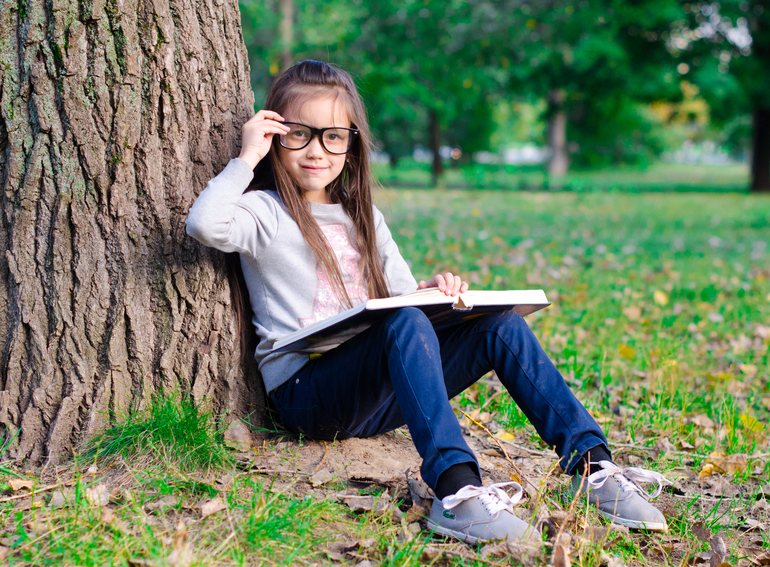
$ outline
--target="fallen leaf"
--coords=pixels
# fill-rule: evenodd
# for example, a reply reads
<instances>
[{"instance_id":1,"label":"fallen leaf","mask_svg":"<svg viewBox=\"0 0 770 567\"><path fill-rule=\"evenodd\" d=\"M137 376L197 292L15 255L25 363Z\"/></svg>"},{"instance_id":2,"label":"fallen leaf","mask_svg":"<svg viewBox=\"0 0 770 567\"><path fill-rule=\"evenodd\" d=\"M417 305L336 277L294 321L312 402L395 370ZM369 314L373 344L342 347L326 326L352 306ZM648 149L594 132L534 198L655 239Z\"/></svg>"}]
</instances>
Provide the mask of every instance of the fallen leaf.
<instances>
[{"instance_id":1,"label":"fallen leaf","mask_svg":"<svg viewBox=\"0 0 770 567\"><path fill-rule=\"evenodd\" d=\"M387 489L377 498L374 508L374 512L381 513L385 511L390 507L391 501L391 497Z\"/></svg>"},{"instance_id":2,"label":"fallen leaf","mask_svg":"<svg viewBox=\"0 0 770 567\"><path fill-rule=\"evenodd\" d=\"M499 559L510 556L506 542L496 542L484 545L480 552L481 559Z\"/></svg>"},{"instance_id":3,"label":"fallen leaf","mask_svg":"<svg viewBox=\"0 0 770 567\"><path fill-rule=\"evenodd\" d=\"M5 561L8 557L10 554L10 549L4 545L0 545L0 561Z\"/></svg>"},{"instance_id":4,"label":"fallen leaf","mask_svg":"<svg viewBox=\"0 0 770 567\"><path fill-rule=\"evenodd\" d=\"M752 567L753 565L760 567L770 566L770 552L764 552L750 559Z\"/></svg>"},{"instance_id":5,"label":"fallen leaf","mask_svg":"<svg viewBox=\"0 0 770 567\"><path fill-rule=\"evenodd\" d=\"M626 345L619 345L618 350L619 354L624 357L631 360L635 358L635 349Z\"/></svg>"},{"instance_id":6,"label":"fallen leaf","mask_svg":"<svg viewBox=\"0 0 770 567\"><path fill-rule=\"evenodd\" d=\"M515 443L516 441L516 436L513 434L507 431L502 431L495 435L499 440L507 442Z\"/></svg>"},{"instance_id":7,"label":"fallen leaf","mask_svg":"<svg viewBox=\"0 0 770 567\"><path fill-rule=\"evenodd\" d=\"M426 545L423 549L420 555L420 561L424 563L429 563L433 562L439 558L442 554L442 550L436 546L430 545Z\"/></svg>"},{"instance_id":8,"label":"fallen leaf","mask_svg":"<svg viewBox=\"0 0 770 567\"><path fill-rule=\"evenodd\" d=\"M374 507L374 497L370 495L340 494L342 495L338 495L338 499L348 506L354 511L371 511Z\"/></svg>"},{"instance_id":9,"label":"fallen leaf","mask_svg":"<svg viewBox=\"0 0 770 567\"><path fill-rule=\"evenodd\" d=\"M61 507L73 501L74 497L74 492L70 489L58 490L53 491L49 503L49 507L54 508Z\"/></svg>"},{"instance_id":10,"label":"fallen leaf","mask_svg":"<svg viewBox=\"0 0 770 567\"><path fill-rule=\"evenodd\" d=\"M707 542L711 540L712 536L711 530L705 526L702 522L695 522L691 528L692 533L702 542Z\"/></svg>"},{"instance_id":11,"label":"fallen leaf","mask_svg":"<svg viewBox=\"0 0 770 567\"><path fill-rule=\"evenodd\" d=\"M669 301L669 297L664 291L656 290L653 295L654 300L656 304L663 306L667 305Z\"/></svg>"},{"instance_id":12,"label":"fallen leaf","mask_svg":"<svg viewBox=\"0 0 770 567\"><path fill-rule=\"evenodd\" d=\"M728 479L720 475L717 474L700 480L703 491L707 494L719 497L729 497L734 496L740 492L740 489L734 485L730 483Z\"/></svg>"},{"instance_id":13,"label":"fallen leaf","mask_svg":"<svg viewBox=\"0 0 770 567\"><path fill-rule=\"evenodd\" d=\"M24 490L33 490L35 483L34 481L29 479L16 478L12 478L8 480L9 487L10 486L12 491L17 492Z\"/></svg>"},{"instance_id":14,"label":"fallen leaf","mask_svg":"<svg viewBox=\"0 0 770 567\"><path fill-rule=\"evenodd\" d=\"M430 504L433 500L433 496L431 491L427 484L421 481L414 479L408 479L408 486L411 498L414 503L424 508L429 508Z\"/></svg>"},{"instance_id":15,"label":"fallen leaf","mask_svg":"<svg viewBox=\"0 0 770 567\"><path fill-rule=\"evenodd\" d=\"M508 540L505 544L511 559L524 567L543 564L545 562L537 560L543 558L543 545L536 542L512 541Z\"/></svg>"},{"instance_id":16,"label":"fallen leaf","mask_svg":"<svg viewBox=\"0 0 770 567\"><path fill-rule=\"evenodd\" d=\"M327 468L323 468L317 472L310 477L310 481L313 487L319 487L324 485L333 480L335 477Z\"/></svg>"},{"instance_id":17,"label":"fallen leaf","mask_svg":"<svg viewBox=\"0 0 770 567\"><path fill-rule=\"evenodd\" d=\"M607 567L626 567L621 557L615 555L611 555L606 552L602 549L600 557L601 564Z\"/></svg>"},{"instance_id":18,"label":"fallen leaf","mask_svg":"<svg viewBox=\"0 0 770 567\"><path fill-rule=\"evenodd\" d=\"M748 466L748 456L744 454L725 455L724 453L715 452L708 455L706 462L707 464L711 464L719 470L716 472L720 472L733 475L745 471Z\"/></svg>"},{"instance_id":19,"label":"fallen leaf","mask_svg":"<svg viewBox=\"0 0 770 567\"><path fill-rule=\"evenodd\" d=\"M102 483L98 484L98 485L86 488L85 492L85 496L88 503L93 506L106 506L109 502L109 493L106 485Z\"/></svg>"},{"instance_id":20,"label":"fallen leaf","mask_svg":"<svg viewBox=\"0 0 770 567\"><path fill-rule=\"evenodd\" d=\"M220 487L225 490L228 490L232 485L234 478L230 473L227 473L222 476L217 478L215 482Z\"/></svg>"},{"instance_id":21,"label":"fallen leaf","mask_svg":"<svg viewBox=\"0 0 770 567\"><path fill-rule=\"evenodd\" d=\"M25 527L36 535L40 535L48 532L51 528L49 524L46 524L42 518L39 517L26 523Z\"/></svg>"},{"instance_id":22,"label":"fallen leaf","mask_svg":"<svg viewBox=\"0 0 770 567\"><path fill-rule=\"evenodd\" d=\"M720 473L724 474L726 472L720 468L712 463L706 463L698 476L698 479L706 478L711 476L715 473Z\"/></svg>"},{"instance_id":23,"label":"fallen leaf","mask_svg":"<svg viewBox=\"0 0 770 567\"><path fill-rule=\"evenodd\" d=\"M660 458L662 456L668 456L672 452L676 450L676 447L670 442L668 438L665 437L658 440L658 442L654 445L653 449L655 453L656 458Z\"/></svg>"},{"instance_id":24,"label":"fallen leaf","mask_svg":"<svg viewBox=\"0 0 770 567\"><path fill-rule=\"evenodd\" d=\"M758 370L758 366L751 364L740 364L739 367L741 371L748 376L752 377L757 374Z\"/></svg>"},{"instance_id":25,"label":"fallen leaf","mask_svg":"<svg viewBox=\"0 0 770 567\"><path fill-rule=\"evenodd\" d=\"M201 517L204 518L224 510L228 507L220 497L216 497L201 505Z\"/></svg>"},{"instance_id":26,"label":"fallen leaf","mask_svg":"<svg viewBox=\"0 0 770 567\"><path fill-rule=\"evenodd\" d=\"M175 532L172 551L168 558L168 564L174 567L187 567L191 562L191 550L187 541L187 529L183 519L180 518Z\"/></svg>"},{"instance_id":27,"label":"fallen leaf","mask_svg":"<svg viewBox=\"0 0 770 567\"><path fill-rule=\"evenodd\" d=\"M234 420L227 429L224 434L224 441L226 446L238 451L248 451L253 445L251 434L247 426L241 420Z\"/></svg>"},{"instance_id":28,"label":"fallen leaf","mask_svg":"<svg viewBox=\"0 0 770 567\"><path fill-rule=\"evenodd\" d=\"M589 541L594 544L600 544L606 541L608 537L608 529L598 526L586 526L584 530L583 536Z\"/></svg>"},{"instance_id":29,"label":"fallen leaf","mask_svg":"<svg viewBox=\"0 0 770 567\"><path fill-rule=\"evenodd\" d=\"M405 515L405 521L408 523L416 522L424 520L428 515L428 511L423 507L413 503L411 507L407 511Z\"/></svg>"},{"instance_id":30,"label":"fallen leaf","mask_svg":"<svg viewBox=\"0 0 770 567\"><path fill-rule=\"evenodd\" d=\"M165 508L174 507L178 506L181 501L180 497L176 495L166 495L159 499L148 503L144 506L148 510L161 510Z\"/></svg>"},{"instance_id":31,"label":"fallen leaf","mask_svg":"<svg viewBox=\"0 0 770 567\"><path fill-rule=\"evenodd\" d=\"M638 320L641 316L641 309L636 306L632 306L623 309L622 312L629 320L634 321Z\"/></svg>"},{"instance_id":32,"label":"fallen leaf","mask_svg":"<svg viewBox=\"0 0 770 567\"><path fill-rule=\"evenodd\" d=\"M710 567L719 567L724 563L727 556L727 550L726 545L722 537L717 534L710 539L710 544L713 554L710 560Z\"/></svg>"},{"instance_id":33,"label":"fallen leaf","mask_svg":"<svg viewBox=\"0 0 770 567\"><path fill-rule=\"evenodd\" d=\"M760 433L765 429L765 425L755 418L747 414L740 415L740 420L743 425L746 432L752 434L756 434Z\"/></svg>"},{"instance_id":34,"label":"fallen leaf","mask_svg":"<svg viewBox=\"0 0 770 567\"><path fill-rule=\"evenodd\" d=\"M700 414L690 419L691 423L699 427L706 429L712 429L715 427L715 423L707 416L704 414Z\"/></svg>"}]
</instances>

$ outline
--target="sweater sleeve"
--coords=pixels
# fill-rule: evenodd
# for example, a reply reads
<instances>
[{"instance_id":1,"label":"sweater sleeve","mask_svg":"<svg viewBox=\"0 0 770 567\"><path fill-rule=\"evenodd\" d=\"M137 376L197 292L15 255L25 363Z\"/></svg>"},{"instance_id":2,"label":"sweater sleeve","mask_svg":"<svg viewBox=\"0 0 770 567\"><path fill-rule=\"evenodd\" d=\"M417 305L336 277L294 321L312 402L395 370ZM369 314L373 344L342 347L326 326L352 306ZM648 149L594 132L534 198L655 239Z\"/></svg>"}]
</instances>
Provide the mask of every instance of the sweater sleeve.
<instances>
[{"instance_id":1,"label":"sweater sleeve","mask_svg":"<svg viewBox=\"0 0 770 567\"><path fill-rule=\"evenodd\" d=\"M277 214L275 201L262 195L258 192L244 193L253 176L253 172L243 160L233 159L220 174L210 181L198 197L189 211L186 226L187 233L205 245L226 252L236 252L250 255L255 257L271 243L277 232Z\"/></svg>"},{"instance_id":2,"label":"sweater sleeve","mask_svg":"<svg viewBox=\"0 0 770 567\"><path fill-rule=\"evenodd\" d=\"M378 248L382 260L390 294L394 296L414 292L417 288L417 283L407 263L401 255L381 212L375 206L374 211L375 228Z\"/></svg>"}]
</instances>

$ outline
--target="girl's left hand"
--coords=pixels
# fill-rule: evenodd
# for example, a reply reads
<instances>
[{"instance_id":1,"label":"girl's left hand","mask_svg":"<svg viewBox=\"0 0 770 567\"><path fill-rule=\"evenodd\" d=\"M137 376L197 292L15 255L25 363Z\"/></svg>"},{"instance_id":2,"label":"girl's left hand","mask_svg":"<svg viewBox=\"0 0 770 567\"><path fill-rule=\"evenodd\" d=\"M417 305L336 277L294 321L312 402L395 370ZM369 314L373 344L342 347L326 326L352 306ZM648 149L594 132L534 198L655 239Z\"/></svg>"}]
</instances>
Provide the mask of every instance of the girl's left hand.
<instances>
[{"instance_id":1,"label":"girl's left hand","mask_svg":"<svg viewBox=\"0 0 770 567\"><path fill-rule=\"evenodd\" d=\"M448 296L456 296L467 291L469 286L467 282L463 281L458 275L453 275L450 271L443 274L437 274L429 281L420 281L418 285L418 289L425 289L431 287L436 287Z\"/></svg>"}]
</instances>

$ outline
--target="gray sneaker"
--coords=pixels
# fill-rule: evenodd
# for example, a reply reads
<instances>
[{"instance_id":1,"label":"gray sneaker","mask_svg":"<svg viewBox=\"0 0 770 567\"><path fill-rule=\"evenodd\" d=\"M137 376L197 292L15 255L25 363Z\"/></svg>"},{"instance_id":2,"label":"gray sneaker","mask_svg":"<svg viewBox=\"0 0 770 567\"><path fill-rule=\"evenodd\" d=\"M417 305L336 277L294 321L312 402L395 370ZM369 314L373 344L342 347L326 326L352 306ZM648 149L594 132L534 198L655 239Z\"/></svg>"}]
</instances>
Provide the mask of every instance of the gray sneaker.
<instances>
[{"instance_id":1,"label":"gray sneaker","mask_svg":"<svg viewBox=\"0 0 770 567\"><path fill-rule=\"evenodd\" d=\"M634 529L654 531L667 531L667 523L664 515L647 501L656 497L661 493L663 484L672 484L664 477L656 472L634 467L621 468L608 461L599 461L602 469L586 477L575 475L572 480L572 494L579 492L587 492L589 502L597 507L600 514L618 524ZM640 482L658 482L658 488L651 495L640 486Z\"/></svg>"},{"instance_id":2,"label":"gray sneaker","mask_svg":"<svg viewBox=\"0 0 770 567\"><path fill-rule=\"evenodd\" d=\"M427 523L428 528L436 533L456 538L470 544L492 540L527 540L540 542L541 537L534 527L520 519L513 513L513 507L520 501L523 492L521 486L515 482L506 482L483 487L465 486L456 493L441 500L435 497ZM502 489L506 486L514 486L517 492L511 497Z\"/></svg>"}]
</instances>

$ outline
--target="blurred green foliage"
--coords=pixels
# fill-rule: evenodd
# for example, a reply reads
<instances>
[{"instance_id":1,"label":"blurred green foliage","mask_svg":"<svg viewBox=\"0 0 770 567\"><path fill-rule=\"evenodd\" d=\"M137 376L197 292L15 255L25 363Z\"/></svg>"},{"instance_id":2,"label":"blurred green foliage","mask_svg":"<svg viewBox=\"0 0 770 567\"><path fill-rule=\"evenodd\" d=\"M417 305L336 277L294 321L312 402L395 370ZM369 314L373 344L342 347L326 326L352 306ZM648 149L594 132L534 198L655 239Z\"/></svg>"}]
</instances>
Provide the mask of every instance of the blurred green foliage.
<instances>
[{"instance_id":1,"label":"blurred green foliage","mask_svg":"<svg viewBox=\"0 0 770 567\"><path fill-rule=\"evenodd\" d=\"M757 13L760 2L727 1L717 4L662 0L539 0L388 0L293 0L292 38L287 46L280 33L282 6L290 0L241 0L244 36L249 52L257 106L263 101L271 80L281 69L282 53L288 50L292 60L319 59L337 64L353 73L366 100L372 127L383 151L395 159L410 155L416 143L429 147L431 115L437 119L443 145L460 146L466 157L478 150L493 150L518 142L545 143L545 124L556 111L567 112L571 159L579 166L603 166L619 163L645 164L666 149L682 143L682 135L694 137L694 130L673 124L649 108L651 103L681 104L684 99L682 80L700 87L695 96L708 103L710 122L700 130L743 154L752 131L748 113L770 93L760 41L765 33L768 14ZM750 50L739 46L742 39L728 30L740 26L747 19L754 45ZM556 90L566 94L560 107L543 102ZM704 27L704 20L715 24L714 35L693 31ZM520 121L516 108L528 111Z\"/></svg>"}]
</instances>

